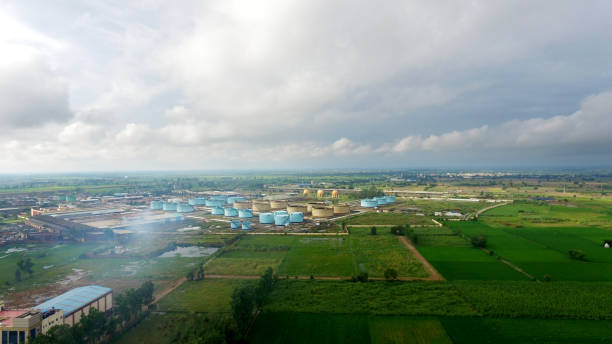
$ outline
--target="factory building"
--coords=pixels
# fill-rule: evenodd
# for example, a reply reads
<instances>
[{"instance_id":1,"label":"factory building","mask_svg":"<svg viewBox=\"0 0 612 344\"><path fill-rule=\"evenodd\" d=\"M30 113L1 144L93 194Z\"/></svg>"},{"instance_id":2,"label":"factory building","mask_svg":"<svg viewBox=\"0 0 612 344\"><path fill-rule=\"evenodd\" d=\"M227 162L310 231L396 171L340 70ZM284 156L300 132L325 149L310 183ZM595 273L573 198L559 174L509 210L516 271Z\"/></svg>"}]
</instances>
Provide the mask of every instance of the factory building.
<instances>
[{"instance_id":1,"label":"factory building","mask_svg":"<svg viewBox=\"0 0 612 344\"><path fill-rule=\"evenodd\" d=\"M113 289L95 285L88 285L90 286L78 287L34 307L32 308L44 313L53 310L59 310L63 311L63 323L72 326L78 323L83 315L88 315L90 308L94 308L103 313L108 315L111 311L113 306Z\"/></svg>"},{"instance_id":2,"label":"factory building","mask_svg":"<svg viewBox=\"0 0 612 344\"><path fill-rule=\"evenodd\" d=\"M4 310L3 304L0 304L0 338L2 344L20 344L25 343L31 339L35 338L41 331L41 313L36 310Z\"/></svg>"},{"instance_id":3,"label":"factory building","mask_svg":"<svg viewBox=\"0 0 612 344\"><path fill-rule=\"evenodd\" d=\"M259 222L262 224L270 224L274 223L274 215L271 213L267 212L265 213L260 213L259 216Z\"/></svg>"}]
</instances>

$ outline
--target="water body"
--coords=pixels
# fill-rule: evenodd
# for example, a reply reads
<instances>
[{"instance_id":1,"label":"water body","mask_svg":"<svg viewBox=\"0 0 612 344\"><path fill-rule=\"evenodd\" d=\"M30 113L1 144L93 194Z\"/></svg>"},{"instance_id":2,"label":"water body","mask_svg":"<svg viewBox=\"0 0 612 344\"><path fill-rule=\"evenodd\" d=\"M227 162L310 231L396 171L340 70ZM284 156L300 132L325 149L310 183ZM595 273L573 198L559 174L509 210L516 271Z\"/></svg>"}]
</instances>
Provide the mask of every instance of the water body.
<instances>
[{"instance_id":1,"label":"water body","mask_svg":"<svg viewBox=\"0 0 612 344\"><path fill-rule=\"evenodd\" d=\"M218 248L209 247L189 246L184 247L178 247L172 251L168 251L164 253L159 256L160 258L183 257L191 258L198 257L208 256L212 254L218 250Z\"/></svg>"}]
</instances>

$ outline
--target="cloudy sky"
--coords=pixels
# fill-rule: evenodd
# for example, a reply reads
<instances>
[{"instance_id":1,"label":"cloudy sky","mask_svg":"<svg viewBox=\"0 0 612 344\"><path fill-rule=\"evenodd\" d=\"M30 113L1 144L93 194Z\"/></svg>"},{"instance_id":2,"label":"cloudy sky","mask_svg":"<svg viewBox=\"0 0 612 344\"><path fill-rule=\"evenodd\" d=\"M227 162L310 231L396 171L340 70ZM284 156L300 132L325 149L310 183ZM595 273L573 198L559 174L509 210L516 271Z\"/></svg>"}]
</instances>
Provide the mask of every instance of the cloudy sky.
<instances>
[{"instance_id":1,"label":"cloudy sky","mask_svg":"<svg viewBox=\"0 0 612 344\"><path fill-rule=\"evenodd\" d=\"M487 166L597 166L612 165L612 1L383 1L174 1L152 0L130 1L41 1L19 0L0 3L0 173L62 171L288 168Z\"/></svg>"}]
</instances>

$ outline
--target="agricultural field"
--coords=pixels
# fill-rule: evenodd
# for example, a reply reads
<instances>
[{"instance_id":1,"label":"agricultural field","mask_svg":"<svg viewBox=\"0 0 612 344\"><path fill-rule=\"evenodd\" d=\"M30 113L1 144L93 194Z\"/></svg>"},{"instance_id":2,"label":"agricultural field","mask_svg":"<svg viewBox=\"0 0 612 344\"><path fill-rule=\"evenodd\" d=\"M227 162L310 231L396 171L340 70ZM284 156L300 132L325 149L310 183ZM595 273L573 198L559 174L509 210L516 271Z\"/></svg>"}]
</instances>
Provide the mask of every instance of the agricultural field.
<instances>
[{"instance_id":1,"label":"agricultural field","mask_svg":"<svg viewBox=\"0 0 612 344\"><path fill-rule=\"evenodd\" d=\"M437 319L419 318L399 316L380 316L325 314L291 313L264 313L258 319L249 337L249 342L254 343L411 343L452 344L445 330Z\"/></svg>"},{"instance_id":2,"label":"agricultural field","mask_svg":"<svg viewBox=\"0 0 612 344\"><path fill-rule=\"evenodd\" d=\"M236 287L250 282L245 280L223 279L207 279L203 280L186 282L162 299L157 306L157 311L170 312L194 312L207 313L230 312L229 304L232 292Z\"/></svg>"},{"instance_id":3,"label":"agricultural field","mask_svg":"<svg viewBox=\"0 0 612 344\"><path fill-rule=\"evenodd\" d=\"M388 315L453 315L472 316L478 314L453 285L447 282L426 282L422 281L404 282L394 282L378 281L366 283L356 283L348 281L319 281L281 280L278 286L271 296L271 303L265 308L272 312L291 312L357 314Z\"/></svg>"},{"instance_id":4,"label":"agricultural field","mask_svg":"<svg viewBox=\"0 0 612 344\"><path fill-rule=\"evenodd\" d=\"M537 279L543 279L547 277L554 281L612 281L612 275L608 272L612 270L612 250L603 247L603 240L610 237L607 231L591 228L498 228L491 227L481 222L463 222L447 223L451 228L461 231L462 235L471 236L484 233L488 238L487 249L493 251L497 255L519 267ZM576 250L582 250L586 255L584 261L571 259L568 253L569 247Z\"/></svg>"},{"instance_id":5,"label":"agricultural field","mask_svg":"<svg viewBox=\"0 0 612 344\"><path fill-rule=\"evenodd\" d=\"M364 271L368 272L372 277L382 277L386 268L395 268L401 276L424 277L428 276L421 265L399 241L387 230L380 229L378 235L369 235L369 229L363 228L352 228L350 236L329 236L325 237L309 236L264 236L250 235L243 238L208 264L206 272L210 274L237 275L260 275L270 266L282 276L352 276Z\"/></svg>"},{"instance_id":6,"label":"agricultural field","mask_svg":"<svg viewBox=\"0 0 612 344\"><path fill-rule=\"evenodd\" d=\"M473 248L469 242L463 238L457 235L418 235L418 241L417 248L422 255L448 280L526 280L525 276L493 257L476 248Z\"/></svg>"},{"instance_id":7,"label":"agricultural field","mask_svg":"<svg viewBox=\"0 0 612 344\"><path fill-rule=\"evenodd\" d=\"M343 221L348 225L366 225L370 226L375 225L432 225L431 218L424 216L407 215L407 213L384 213L369 212L351 217Z\"/></svg>"},{"instance_id":8,"label":"agricultural field","mask_svg":"<svg viewBox=\"0 0 612 344\"><path fill-rule=\"evenodd\" d=\"M480 221L487 223L493 226L513 227L517 228L528 227L596 227L608 229L612 229L612 203L609 202L573 199L550 202L541 201L537 202L527 201L516 201L512 204L492 209L486 212L480 217Z\"/></svg>"}]
</instances>

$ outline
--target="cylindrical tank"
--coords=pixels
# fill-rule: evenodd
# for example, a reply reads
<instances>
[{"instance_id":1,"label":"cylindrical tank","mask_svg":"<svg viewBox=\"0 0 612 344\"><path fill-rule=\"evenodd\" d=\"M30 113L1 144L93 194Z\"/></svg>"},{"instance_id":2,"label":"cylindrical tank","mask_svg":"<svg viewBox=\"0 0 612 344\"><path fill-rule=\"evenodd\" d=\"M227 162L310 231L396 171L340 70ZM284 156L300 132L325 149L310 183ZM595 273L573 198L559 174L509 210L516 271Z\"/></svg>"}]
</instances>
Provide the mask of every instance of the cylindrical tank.
<instances>
[{"instance_id":1,"label":"cylindrical tank","mask_svg":"<svg viewBox=\"0 0 612 344\"><path fill-rule=\"evenodd\" d=\"M270 224L274 223L274 216L272 213L266 212L268 213L260 213L259 216L259 222L262 224Z\"/></svg>"},{"instance_id":2,"label":"cylindrical tank","mask_svg":"<svg viewBox=\"0 0 612 344\"><path fill-rule=\"evenodd\" d=\"M224 208L220 207L212 207L211 210L211 214L214 215L224 215Z\"/></svg>"},{"instance_id":3,"label":"cylindrical tank","mask_svg":"<svg viewBox=\"0 0 612 344\"><path fill-rule=\"evenodd\" d=\"M228 208L224 208L224 216L229 217L233 217L238 216L238 212L237 209L229 207Z\"/></svg>"},{"instance_id":4,"label":"cylindrical tank","mask_svg":"<svg viewBox=\"0 0 612 344\"><path fill-rule=\"evenodd\" d=\"M150 209L155 210L162 210L163 208L163 202L161 201L151 201L150 205Z\"/></svg>"},{"instance_id":5,"label":"cylindrical tank","mask_svg":"<svg viewBox=\"0 0 612 344\"><path fill-rule=\"evenodd\" d=\"M75 202L76 200L76 196L74 195L67 195L66 197L66 201L69 202Z\"/></svg>"},{"instance_id":6,"label":"cylindrical tank","mask_svg":"<svg viewBox=\"0 0 612 344\"><path fill-rule=\"evenodd\" d=\"M244 201L236 201L233 203L233 207L237 209L250 209L251 207L251 202L243 200Z\"/></svg>"},{"instance_id":7,"label":"cylindrical tank","mask_svg":"<svg viewBox=\"0 0 612 344\"><path fill-rule=\"evenodd\" d=\"M247 221L243 221L242 224L242 230L250 230L252 229L251 222Z\"/></svg>"},{"instance_id":8,"label":"cylindrical tank","mask_svg":"<svg viewBox=\"0 0 612 344\"><path fill-rule=\"evenodd\" d=\"M238 209L238 216L241 218L251 218L253 217L253 213L251 209Z\"/></svg>"},{"instance_id":9,"label":"cylindrical tank","mask_svg":"<svg viewBox=\"0 0 612 344\"><path fill-rule=\"evenodd\" d=\"M231 196L227 198L226 202L229 204L234 204L236 202L240 202L245 200L245 197L241 196Z\"/></svg>"},{"instance_id":10,"label":"cylindrical tank","mask_svg":"<svg viewBox=\"0 0 612 344\"><path fill-rule=\"evenodd\" d=\"M225 201L224 200L220 200L210 199L205 201L205 205L209 207L223 207L225 203Z\"/></svg>"},{"instance_id":11,"label":"cylindrical tank","mask_svg":"<svg viewBox=\"0 0 612 344\"><path fill-rule=\"evenodd\" d=\"M57 195L56 198L57 201L66 201L66 196L64 195Z\"/></svg>"},{"instance_id":12,"label":"cylindrical tank","mask_svg":"<svg viewBox=\"0 0 612 344\"><path fill-rule=\"evenodd\" d=\"M241 225L240 221L238 220L234 220L230 221L230 228L233 229L239 229Z\"/></svg>"},{"instance_id":13,"label":"cylindrical tank","mask_svg":"<svg viewBox=\"0 0 612 344\"><path fill-rule=\"evenodd\" d=\"M287 201L283 200L272 200L271 202L270 200L270 205L271 209L283 209L287 207Z\"/></svg>"},{"instance_id":14,"label":"cylindrical tank","mask_svg":"<svg viewBox=\"0 0 612 344\"><path fill-rule=\"evenodd\" d=\"M223 195L214 195L210 197L211 200L215 200L222 201L224 204L227 198L227 196Z\"/></svg>"},{"instance_id":15,"label":"cylindrical tank","mask_svg":"<svg viewBox=\"0 0 612 344\"><path fill-rule=\"evenodd\" d=\"M301 212L291 212L289 215L289 221L292 223L302 223L304 219L303 218L303 213Z\"/></svg>"},{"instance_id":16,"label":"cylindrical tank","mask_svg":"<svg viewBox=\"0 0 612 344\"><path fill-rule=\"evenodd\" d=\"M383 196L381 197L376 197L374 198L376 201L378 206L379 205L385 205L387 204L386 199L387 198Z\"/></svg>"},{"instance_id":17,"label":"cylindrical tank","mask_svg":"<svg viewBox=\"0 0 612 344\"><path fill-rule=\"evenodd\" d=\"M350 213L350 208L348 205L344 204L333 205L333 213L339 215L346 214Z\"/></svg>"},{"instance_id":18,"label":"cylindrical tank","mask_svg":"<svg viewBox=\"0 0 612 344\"><path fill-rule=\"evenodd\" d=\"M289 221L289 215L287 214L279 214L274 216L274 221L275 225L280 226L285 226Z\"/></svg>"},{"instance_id":19,"label":"cylindrical tank","mask_svg":"<svg viewBox=\"0 0 612 344\"><path fill-rule=\"evenodd\" d=\"M194 206L192 205L198 206L205 205L206 203L206 199L204 198L191 198L188 200L188 204Z\"/></svg>"},{"instance_id":20,"label":"cylindrical tank","mask_svg":"<svg viewBox=\"0 0 612 344\"><path fill-rule=\"evenodd\" d=\"M333 190L331 196L333 198L338 198L339 196L339 191L337 190Z\"/></svg>"},{"instance_id":21,"label":"cylindrical tank","mask_svg":"<svg viewBox=\"0 0 612 344\"><path fill-rule=\"evenodd\" d=\"M317 197L319 198L323 198L325 194L324 191L325 190L319 189L317 192Z\"/></svg>"},{"instance_id":22,"label":"cylindrical tank","mask_svg":"<svg viewBox=\"0 0 612 344\"><path fill-rule=\"evenodd\" d=\"M307 208L307 212L310 213L312 212L312 208L315 207L320 206L324 206L325 204L321 202L310 202L306 204Z\"/></svg>"},{"instance_id":23,"label":"cylindrical tank","mask_svg":"<svg viewBox=\"0 0 612 344\"><path fill-rule=\"evenodd\" d=\"M303 196L304 196L306 197L310 195L310 190L306 189L304 189L303 192Z\"/></svg>"},{"instance_id":24,"label":"cylindrical tank","mask_svg":"<svg viewBox=\"0 0 612 344\"><path fill-rule=\"evenodd\" d=\"M307 206L304 204L289 204L287 207L287 212L290 213L295 212L299 212L306 213L307 211Z\"/></svg>"},{"instance_id":25,"label":"cylindrical tank","mask_svg":"<svg viewBox=\"0 0 612 344\"><path fill-rule=\"evenodd\" d=\"M395 196L391 195L384 197L386 198L386 202L389 203L394 203L395 201Z\"/></svg>"},{"instance_id":26,"label":"cylindrical tank","mask_svg":"<svg viewBox=\"0 0 612 344\"><path fill-rule=\"evenodd\" d=\"M168 202L164 202L162 206L162 209L165 211L176 211L177 209L177 205L176 203Z\"/></svg>"},{"instance_id":27,"label":"cylindrical tank","mask_svg":"<svg viewBox=\"0 0 612 344\"><path fill-rule=\"evenodd\" d=\"M372 199L363 199L359 202L361 202L361 207L372 208L377 206L378 204L376 200Z\"/></svg>"},{"instance_id":28,"label":"cylindrical tank","mask_svg":"<svg viewBox=\"0 0 612 344\"><path fill-rule=\"evenodd\" d=\"M312 216L315 218L321 218L332 217L334 213L333 212L333 207L319 206L312 208Z\"/></svg>"},{"instance_id":29,"label":"cylindrical tank","mask_svg":"<svg viewBox=\"0 0 612 344\"><path fill-rule=\"evenodd\" d=\"M279 211L275 211L273 212L274 216L279 215L287 215L288 213L287 211L283 210L277 210Z\"/></svg>"},{"instance_id":30,"label":"cylindrical tank","mask_svg":"<svg viewBox=\"0 0 612 344\"><path fill-rule=\"evenodd\" d=\"M193 212L194 210L193 206L190 205L186 203L181 203L177 204L177 212L182 213L186 213Z\"/></svg>"},{"instance_id":31,"label":"cylindrical tank","mask_svg":"<svg viewBox=\"0 0 612 344\"><path fill-rule=\"evenodd\" d=\"M256 200L254 201L253 202L253 211L258 212L267 212L271 210L270 204L269 201L261 200Z\"/></svg>"}]
</instances>

